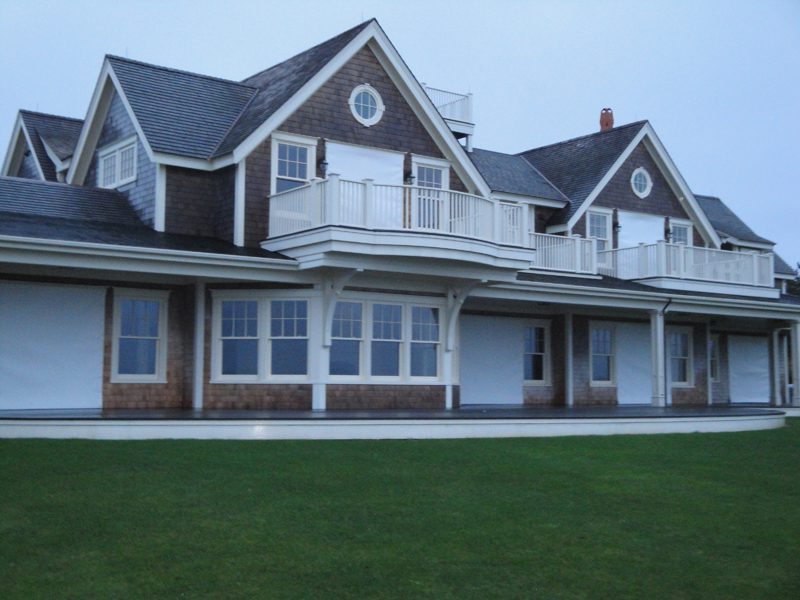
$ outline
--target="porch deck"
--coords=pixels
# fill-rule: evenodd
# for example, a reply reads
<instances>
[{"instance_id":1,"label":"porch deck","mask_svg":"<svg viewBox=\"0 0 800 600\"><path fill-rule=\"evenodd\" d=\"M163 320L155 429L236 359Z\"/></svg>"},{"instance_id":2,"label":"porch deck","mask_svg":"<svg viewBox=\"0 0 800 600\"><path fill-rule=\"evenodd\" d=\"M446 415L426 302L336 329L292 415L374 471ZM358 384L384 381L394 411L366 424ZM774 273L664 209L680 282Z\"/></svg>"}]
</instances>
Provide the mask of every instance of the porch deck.
<instances>
[{"instance_id":1,"label":"porch deck","mask_svg":"<svg viewBox=\"0 0 800 600\"><path fill-rule=\"evenodd\" d=\"M173 410L0 410L0 438L40 437L45 438L128 439L411 439L490 437L542 437L572 435L606 435L742 431L784 427L786 412L775 408L743 407L663 407L641 406L604 407L532 407L475 405L452 410L345 410L341 411Z\"/></svg>"}]
</instances>

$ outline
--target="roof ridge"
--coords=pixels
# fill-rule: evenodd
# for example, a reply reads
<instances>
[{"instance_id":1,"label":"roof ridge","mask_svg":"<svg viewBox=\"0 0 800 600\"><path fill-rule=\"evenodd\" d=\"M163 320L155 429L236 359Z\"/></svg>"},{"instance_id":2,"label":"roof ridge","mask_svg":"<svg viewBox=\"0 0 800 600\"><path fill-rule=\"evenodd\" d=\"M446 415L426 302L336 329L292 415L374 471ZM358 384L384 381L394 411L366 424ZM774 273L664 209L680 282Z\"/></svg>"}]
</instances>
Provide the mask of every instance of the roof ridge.
<instances>
[{"instance_id":1,"label":"roof ridge","mask_svg":"<svg viewBox=\"0 0 800 600\"><path fill-rule=\"evenodd\" d=\"M230 123L223 134L222 134L212 150L208 155L208 159L210 160L214 158L220 146L227 140L228 136L236 125L237 125L247 109L259 94L261 90L257 88L253 88L254 92L236 116Z\"/></svg>"},{"instance_id":2,"label":"roof ridge","mask_svg":"<svg viewBox=\"0 0 800 600\"><path fill-rule=\"evenodd\" d=\"M359 28L363 28L371 22L373 21L377 22L377 18L372 18L364 21L317 44L293 55L268 67L250 75L242 80L240 81L245 85L251 85L243 83L265 73L270 70L280 65L292 60L297 57L310 52L315 49L332 41L333 40L350 33Z\"/></svg>"},{"instance_id":3,"label":"roof ridge","mask_svg":"<svg viewBox=\"0 0 800 600\"><path fill-rule=\"evenodd\" d=\"M110 54L106 54L105 58L148 67L164 71L197 77L214 81L231 84L256 91L256 87L238 81L191 71L156 64L120 56Z\"/></svg>"},{"instance_id":4,"label":"roof ridge","mask_svg":"<svg viewBox=\"0 0 800 600\"><path fill-rule=\"evenodd\" d=\"M547 182L551 187L557 191L566 202L568 206L572 204L571 199L553 182L541 171L534 165L523 156L517 155Z\"/></svg>"},{"instance_id":5,"label":"roof ridge","mask_svg":"<svg viewBox=\"0 0 800 600\"><path fill-rule=\"evenodd\" d=\"M641 126L649 122L647 119L643 120L637 121L609 129L567 139L562 141L549 144L528 149L515 154L517 157L527 153L552 147L562 145L580 140L607 134L629 128L637 125Z\"/></svg>"},{"instance_id":6,"label":"roof ridge","mask_svg":"<svg viewBox=\"0 0 800 600\"><path fill-rule=\"evenodd\" d=\"M67 120L79 122L83 122L85 120L79 118L53 114L54 113L46 113L38 111L34 111L27 109L19 109L19 112L32 115L57 118L63 120Z\"/></svg>"}]
</instances>

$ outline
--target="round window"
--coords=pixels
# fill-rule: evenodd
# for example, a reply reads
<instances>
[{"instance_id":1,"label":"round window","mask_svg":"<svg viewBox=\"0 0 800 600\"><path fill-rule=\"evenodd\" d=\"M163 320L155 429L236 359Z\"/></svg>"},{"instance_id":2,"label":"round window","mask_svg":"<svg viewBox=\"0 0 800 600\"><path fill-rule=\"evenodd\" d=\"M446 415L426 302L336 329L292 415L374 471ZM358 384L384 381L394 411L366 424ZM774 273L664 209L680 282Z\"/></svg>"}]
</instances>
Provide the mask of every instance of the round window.
<instances>
[{"instance_id":1,"label":"round window","mask_svg":"<svg viewBox=\"0 0 800 600\"><path fill-rule=\"evenodd\" d=\"M353 116L362 124L366 126L370 126L379 122L385 109L384 105L380 96L376 90L367 84L363 84L355 88L350 96L349 103Z\"/></svg>"},{"instance_id":2,"label":"round window","mask_svg":"<svg viewBox=\"0 0 800 600\"><path fill-rule=\"evenodd\" d=\"M633 171L631 178L631 185L634 192L638 197L643 198L649 195L652 188L652 181L650 176L646 169L640 167Z\"/></svg>"}]
</instances>

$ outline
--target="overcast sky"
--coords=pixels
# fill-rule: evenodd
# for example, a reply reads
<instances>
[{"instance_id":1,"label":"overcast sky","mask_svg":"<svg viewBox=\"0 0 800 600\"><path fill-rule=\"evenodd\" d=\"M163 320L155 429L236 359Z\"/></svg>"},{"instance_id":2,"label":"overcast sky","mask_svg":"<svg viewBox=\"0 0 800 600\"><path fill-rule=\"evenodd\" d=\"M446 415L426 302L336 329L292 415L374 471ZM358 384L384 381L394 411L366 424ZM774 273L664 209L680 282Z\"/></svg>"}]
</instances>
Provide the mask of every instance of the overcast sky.
<instances>
[{"instance_id":1,"label":"overcast sky","mask_svg":"<svg viewBox=\"0 0 800 600\"><path fill-rule=\"evenodd\" d=\"M174 0L113 2L0 0L0 143L7 146L17 109L23 108L83 118L105 53L237 80L270 66L369 18L376 17L419 80L435 86L475 94L476 146L512 153L596 131L601 107L613 107L617 125L648 118L695 193L718 195L760 234L778 243L777 251L792 265L800 259L800 203L796 178L800 170L800 0L542 2L405 0L401 2L335 1L257 2Z\"/></svg>"}]
</instances>

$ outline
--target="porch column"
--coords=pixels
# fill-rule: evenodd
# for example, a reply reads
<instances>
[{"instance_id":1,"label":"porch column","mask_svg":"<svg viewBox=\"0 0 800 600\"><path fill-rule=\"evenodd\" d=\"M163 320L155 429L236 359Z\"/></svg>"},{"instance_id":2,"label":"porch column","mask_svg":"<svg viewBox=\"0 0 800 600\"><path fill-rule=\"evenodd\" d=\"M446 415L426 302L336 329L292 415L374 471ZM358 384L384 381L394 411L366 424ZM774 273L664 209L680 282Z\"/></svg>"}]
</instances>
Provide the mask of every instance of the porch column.
<instances>
[{"instance_id":1,"label":"porch column","mask_svg":"<svg viewBox=\"0 0 800 600\"><path fill-rule=\"evenodd\" d=\"M771 335L771 373L772 377L771 396L771 404L775 406L781 406L780 375L780 331L774 328Z\"/></svg>"},{"instance_id":2,"label":"porch column","mask_svg":"<svg viewBox=\"0 0 800 600\"><path fill-rule=\"evenodd\" d=\"M194 334L194 360L193 383L193 408L196 410L202 410L203 406L203 391L205 379L204 375L205 357L205 297L206 287L204 282L197 282L195 285L195 297L194 301L195 307Z\"/></svg>"},{"instance_id":3,"label":"porch column","mask_svg":"<svg viewBox=\"0 0 800 600\"><path fill-rule=\"evenodd\" d=\"M666 400L665 353L665 317L662 311L650 311L651 340L652 374L652 406L666 406Z\"/></svg>"},{"instance_id":4,"label":"porch column","mask_svg":"<svg viewBox=\"0 0 800 600\"><path fill-rule=\"evenodd\" d=\"M573 317L572 313L566 313L564 317L564 334L565 352L564 363L565 371L564 375L565 391L565 403L568 408L574 406L574 385L573 362Z\"/></svg>"},{"instance_id":5,"label":"porch column","mask_svg":"<svg viewBox=\"0 0 800 600\"><path fill-rule=\"evenodd\" d=\"M796 321L792 323L790 328L791 332L791 365L793 389L793 397L792 406L800 406L800 321Z\"/></svg>"}]
</instances>

